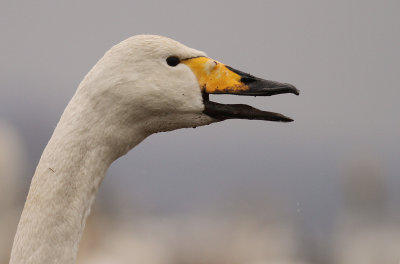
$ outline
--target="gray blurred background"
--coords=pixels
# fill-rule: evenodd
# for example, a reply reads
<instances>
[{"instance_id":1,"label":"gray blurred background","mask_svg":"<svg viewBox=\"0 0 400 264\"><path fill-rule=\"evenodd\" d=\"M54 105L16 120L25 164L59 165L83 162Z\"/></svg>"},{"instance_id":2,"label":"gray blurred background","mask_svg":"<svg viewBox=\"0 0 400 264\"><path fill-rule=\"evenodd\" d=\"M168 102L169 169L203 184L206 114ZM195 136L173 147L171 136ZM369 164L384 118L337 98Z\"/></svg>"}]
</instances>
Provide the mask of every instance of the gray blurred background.
<instances>
[{"instance_id":1,"label":"gray blurred background","mask_svg":"<svg viewBox=\"0 0 400 264\"><path fill-rule=\"evenodd\" d=\"M88 224L98 238L111 236L100 233L114 226L132 228L132 237L147 230L168 230L169 237L156 232L146 245L154 258L154 245L174 244L173 248L158 251L174 253L169 263L305 263L397 263L400 258L400 144L399 91L400 61L400 1L208 1L1 1L0 6L0 148L1 217L8 218L0 228L5 245L9 245L35 166L63 110L86 73L111 46L132 35L146 33L168 36L194 48L204 51L211 57L238 69L268 79L292 83L301 90L301 96L283 95L266 98L248 98L229 96L212 96L212 100L228 103L246 103L262 109L280 112L295 119L294 123L284 124L256 121L227 121L209 126L153 135L112 165L101 187L92 219ZM251 226L251 230L274 230L256 241L263 241L259 256L255 252L231 260L226 257L240 251L228 243L233 238L217 235L223 229L227 235L237 231L238 222ZM263 232L246 232L247 240L238 235L238 241L252 249L256 248L253 236ZM217 250L222 256L211 259L214 253L203 247L212 241L225 250ZM126 254L136 247L143 248L143 240L138 239L133 246L127 246ZM108 223L96 229L96 213ZM89 252L94 252L95 243L86 242L82 247ZM269 242L279 249L279 253L268 254ZM163 263L146 259L147 254L142 254L144 263ZM8 253L0 253L0 261L7 261ZM92 263L109 263L104 256ZM200 236L190 233L201 228ZM292 244L276 242L284 238ZM152 223L144 226L137 222Z\"/></svg>"}]
</instances>

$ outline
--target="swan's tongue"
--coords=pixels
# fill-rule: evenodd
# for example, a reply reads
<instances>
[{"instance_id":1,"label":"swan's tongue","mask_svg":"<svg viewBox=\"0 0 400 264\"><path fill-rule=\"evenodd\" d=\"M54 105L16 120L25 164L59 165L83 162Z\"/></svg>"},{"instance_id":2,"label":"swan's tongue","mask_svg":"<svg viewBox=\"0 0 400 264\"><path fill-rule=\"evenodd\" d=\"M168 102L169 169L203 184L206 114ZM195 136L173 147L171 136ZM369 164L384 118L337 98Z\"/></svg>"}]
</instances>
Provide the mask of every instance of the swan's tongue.
<instances>
[{"instance_id":1,"label":"swan's tongue","mask_svg":"<svg viewBox=\"0 0 400 264\"><path fill-rule=\"evenodd\" d=\"M262 79L232 68L221 63L206 57L196 57L183 60L182 62L191 68L197 78L203 94L203 99L205 107L204 113L216 119L222 120L229 119L249 119L288 122L294 121L292 119L278 113L262 111L247 105L239 104L221 104L209 101L208 94L229 94L251 96L268 96L286 93L291 93L299 95L299 91L291 84L276 82Z\"/></svg>"}]
</instances>

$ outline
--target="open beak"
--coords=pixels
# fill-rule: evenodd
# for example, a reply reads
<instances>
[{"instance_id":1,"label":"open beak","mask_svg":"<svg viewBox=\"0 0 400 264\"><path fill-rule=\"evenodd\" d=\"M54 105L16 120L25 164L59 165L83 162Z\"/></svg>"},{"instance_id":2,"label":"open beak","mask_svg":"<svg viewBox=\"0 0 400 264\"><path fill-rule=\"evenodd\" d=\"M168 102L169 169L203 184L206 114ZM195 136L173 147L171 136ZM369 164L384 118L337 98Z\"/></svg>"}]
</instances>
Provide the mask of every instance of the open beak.
<instances>
[{"instance_id":1,"label":"open beak","mask_svg":"<svg viewBox=\"0 0 400 264\"><path fill-rule=\"evenodd\" d=\"M281 114L272 112L264 111L242 104L220 104L209 100L209 94L230 94L250 96L268 96L286 93L291 93L299 95L299 91L294 86L290 84L266 80L259 78L232 68L219 62L206 57L196 57L182 60L183 63L190 67L197 78L203 95L203 99L205 107L204 113L218 120L233 119L249 119L288 122L294 121L292 119Z\"/></svg>"}]
</instances>

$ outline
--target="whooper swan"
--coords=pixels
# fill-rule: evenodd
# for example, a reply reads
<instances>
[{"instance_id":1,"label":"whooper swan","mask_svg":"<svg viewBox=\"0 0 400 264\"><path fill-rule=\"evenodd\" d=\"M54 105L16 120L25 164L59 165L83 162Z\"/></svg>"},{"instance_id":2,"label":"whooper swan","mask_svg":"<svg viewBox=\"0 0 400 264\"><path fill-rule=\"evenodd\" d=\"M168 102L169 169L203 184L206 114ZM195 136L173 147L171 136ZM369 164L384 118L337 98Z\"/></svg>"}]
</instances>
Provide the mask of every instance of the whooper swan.
<instances>
[{"instance_id":1,"label":"whooper swan","mask_svg":"<svg viewBox=\"0 0 400 264\"><path fill-rule=\"evenodd\" d=\"M229 94L263 96L285 93L300 93L293 85L264 80L234 69L207 57L205 53L187 47L173 40L164 37L147 35L138 35L121 42L109 50L84 78L65 110L51 138L42 155L32 180L30 188L14 241L10 263L14 264L75 263L79 243L90 208L100 184L112 162L126 153L148 136L157 132L200 126L228 119L252 119L288 122L293 120L278 113L262 111L246 105L236 104L221 104L210 101L208 94Z\"/></svg>"}]
</instances>

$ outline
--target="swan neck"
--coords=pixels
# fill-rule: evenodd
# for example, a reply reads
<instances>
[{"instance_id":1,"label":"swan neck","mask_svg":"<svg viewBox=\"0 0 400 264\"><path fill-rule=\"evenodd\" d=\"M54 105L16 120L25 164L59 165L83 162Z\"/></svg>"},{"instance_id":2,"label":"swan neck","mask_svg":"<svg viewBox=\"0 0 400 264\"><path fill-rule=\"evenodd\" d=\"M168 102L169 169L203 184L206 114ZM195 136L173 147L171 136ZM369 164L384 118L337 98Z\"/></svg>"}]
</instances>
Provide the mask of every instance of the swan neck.
<instances>
[{"instance_id":1,"label":"swan neck","mask_svg":"<svg viewBox=\"0 0 400 264\"><path fill-rule=\"evenodd\" d=\"M102 120L94 120L86 115L85 120L78 118L85 115L76 113L77 109L70 105L64 113L43 153L32 180L29 192L14 241L10 264L31 263L56 263L65 264L75 263L79 243L91 205L108 168L114 160L125 153L144 138L140 133L133 137L129 143L123 142L126 148L120 148L118 142L120 136L114 131L108 131L97 125ZM128 133L135 133L134 129Z\"/></svg>"}]
</instances>

